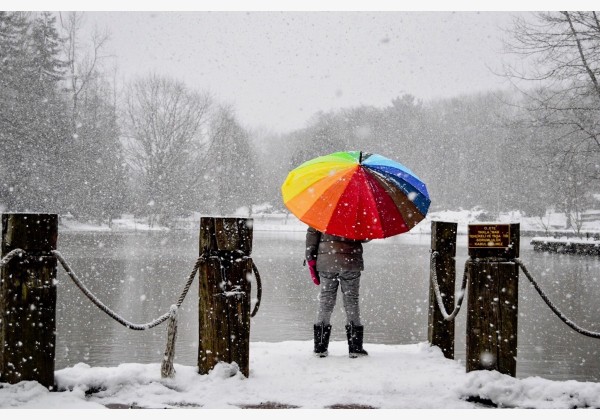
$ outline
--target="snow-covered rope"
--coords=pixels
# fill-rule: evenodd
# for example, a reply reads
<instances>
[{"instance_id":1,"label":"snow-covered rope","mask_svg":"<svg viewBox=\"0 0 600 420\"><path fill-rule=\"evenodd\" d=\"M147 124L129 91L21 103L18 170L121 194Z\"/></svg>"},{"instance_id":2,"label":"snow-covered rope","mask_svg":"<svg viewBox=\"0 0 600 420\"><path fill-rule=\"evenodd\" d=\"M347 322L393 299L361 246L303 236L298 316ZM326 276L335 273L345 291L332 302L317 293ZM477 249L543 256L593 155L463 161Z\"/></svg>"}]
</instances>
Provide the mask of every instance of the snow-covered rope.
<instances>
[{"instance_id":1,"label":"snow-covered rope","mask_svg":"<svg viewBox=\"0 0 600 420\"><path fill-rule=\"evenodd\" d=\"M8 253L5 257L0 260L0 268L4 267L9 262L16 256L18 255L20 256L26 252L21 249L17 248Z\"/></svg>"},{"instance_id":2,"label":"snow-covered rope","mask_svg":"<svg viewBox=\"0 0 600 420\"><path fill-rule=\"evenodd\" d=\"M69 276L80 290L99 308L115 320L128 328L135 330L146 330L154 327L169 319L167 330L167 342L164 356L161 365L161 376L165 378L168 377L173 377L175 373L174 364L175 345L177 334L177 316L178 310L185 298L201 264L205 262L205 255L201 255L197 260L178 300L177 303L171 306L169 311L158 318L146 324L136 324L129 322L106 306L83 285L61 254L57 251L52 251L52 253L61 264Z\"/></svg>"},{"instance_id":3,"label":"snow-covered rope","mask_svg":"<svg viewBox=\"0 0 600 420\"><path fill-rule=\"evenodd\" d=\"M78 288L100 309L112 318L127 328L135 330L147 330L159 325L171 317L171 310L154 320L144 324L135 324L125 319L112 310L98 299L91 291L85 287L73 271L59 251L53 250L51 252L61 264L65 270L67 274L73 281ZM181 305L187 294L200 265L204 262L204 256L200 256L196 262L176 305L178 307Z\"/></svg>"},{"instance_id":4,"label":"snow-covered rope","mask_svg":"<svg viewBox=\"0 0 600 420\"><path fill-rule=\"evenodd\" d=\"M440 290L437 277L436 260L439 253L438 251L431 251L431 262L433 269L431 279L435 294L437 303L442 315L446 321L452 321L456 317L460 310L464 298L467 285L467 266L470 260L470 257L465 261L465 265L461 289L458 293L455 307L450 315L447 313Z\"/></svg>"},{"instance_id":5,"label":"snow-covered rope","mask_svg":"<svg viewBox=\"0 0 600 420\"><path fill-rule=\"evenodd\" d=\"M565 316L550 300L541 289L539 285L535 281L527 269L524 264L520 259L516 258L515 261L532 284L538 293L553 312L566 324L574 330L584 335L595 338L600 338L600 332L596 332L590 331L578 326L572 321Z\"/></svg>"}]
</instances>

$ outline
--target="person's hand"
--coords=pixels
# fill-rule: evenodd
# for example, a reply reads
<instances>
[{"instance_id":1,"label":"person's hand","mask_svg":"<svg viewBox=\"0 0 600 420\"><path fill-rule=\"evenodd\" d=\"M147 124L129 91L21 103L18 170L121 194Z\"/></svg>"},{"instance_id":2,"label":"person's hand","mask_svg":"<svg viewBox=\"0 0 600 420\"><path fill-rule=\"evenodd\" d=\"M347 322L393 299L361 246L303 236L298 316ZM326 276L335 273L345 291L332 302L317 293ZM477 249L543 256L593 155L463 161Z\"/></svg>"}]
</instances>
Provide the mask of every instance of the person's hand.
<instances>
[{"instance_id":1,"label":"person's hand","mask_svg":"<svg viewBox=\"0 0 600 420\"><path fill-rule=\"evenodd\" d=\"M320 285L320 278L317 270L316 269L316 260L310 260L306 263L308 263L309 270L311 277L312 280L315 285Z\"/></svg>"}]
</instances>

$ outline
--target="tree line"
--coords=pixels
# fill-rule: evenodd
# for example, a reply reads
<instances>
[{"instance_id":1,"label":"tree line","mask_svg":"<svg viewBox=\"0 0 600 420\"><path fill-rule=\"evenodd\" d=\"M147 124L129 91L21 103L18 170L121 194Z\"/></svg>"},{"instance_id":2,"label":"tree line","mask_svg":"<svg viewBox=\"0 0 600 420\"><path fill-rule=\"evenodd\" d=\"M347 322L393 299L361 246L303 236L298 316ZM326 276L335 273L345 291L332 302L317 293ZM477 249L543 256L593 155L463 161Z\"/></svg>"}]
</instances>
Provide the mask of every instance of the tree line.
<instances>
[{"instance_id":1,"label":"tree line","mask_svg":"<svg viewBox=\"0 0 600 420\"><path fill-rule=\"evenodd\" d=\"M568 225L578 225L582 211L594 205L592 193L598 193L600 143L598 135L600 97L597 79L600 75L600 27L595 12L564 12L538 13L534 21L515 20L506 49L531 61L529 75L507 66L500 76L513 82L514 89L425 102L409 94L390 99L388 107L362 106L315 114L302 129L282 134L248 129L239 122L232 107L218 103L210 94L186 86L182 81L154 73L117 87L117 70L108 66L104 51L110 35L95 31L87 41L82 35L83 14L72 12L57 17L55 13L0 12L0 203L6 211L69 213L81 221L109 222L124 213L147 217L150 224L169 224L194 212L230 214L240 207L266 203L284 212L279 189L289 171L307 159L341 150L358 150L385 155L406 165L426 182L432 199L432 211L480 206L492 214L517 209L541 217L550 206L569 215Z\"/></svg>"},{"instance_id":2,"label":"tree line","mask_svg":"<svg viewBox=\"0 0 600 420\"><path fill-rule=\"evenodd\" d=\"M116 70L106 65L105 47L110 35L96 31L86 40L82 34L84 14L75 12L57 15L53 13L2 12L0 16L0 145L2 155L0 169L0 202L6 211L28 211L70 214L81 221L108 222L124 213L147 217L150 223L170 224L175 218L188 216L193 212L231 212L249 201L253 191L238 186L233 177L243 176L251 180L257 167L248 132L238 121L233 108L219 103L207 93L191 89L182 82L164 75L152 74L130 81L121 90L116 87Z\"/></svg>"}]
</instances>

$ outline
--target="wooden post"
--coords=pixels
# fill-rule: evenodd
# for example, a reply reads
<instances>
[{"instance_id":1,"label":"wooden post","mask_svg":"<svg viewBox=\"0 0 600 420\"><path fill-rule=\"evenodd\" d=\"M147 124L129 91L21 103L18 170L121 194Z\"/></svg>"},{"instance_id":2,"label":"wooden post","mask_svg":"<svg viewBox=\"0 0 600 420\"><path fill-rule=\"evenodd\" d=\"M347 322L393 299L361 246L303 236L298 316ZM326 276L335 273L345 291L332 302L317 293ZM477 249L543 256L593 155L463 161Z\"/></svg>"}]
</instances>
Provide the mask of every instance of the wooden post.
<instances>
[{"instance_id":1,"label":"wooden post","mask_svg":"<svg viewBox=\"0 0 600 420\"><path fill-rule=\"evenodd\" d=\"M15 257L1 269L0 294L0 382L15 383L25 380L33 380L51 389L54 387L56 309L56 258L48 253L56 249L58 232L58 216L54 214L19 214L11 213L2 215L2 258L16 247L25 251L25 255Z\"/></svg>"},{"instance_id":2,"label":"wooden post","mask_svg":"<svg viewBox=\"0 0 600 420\"><path fill-rule=\"evenodd\" d=\"M469 255L473 259L468 268L468 292L466 353L466 371L481 370L495 370L516 377L518 301L518 285L519 267L515 262L509 260L519 257L519 224L478 224L469 226Z\"/></svg>"},{"instance_id":3,"label":"wooden post","mask_svg":"<svg viewBox=\"0 0 600 420\"><path fill-rule=\"evenodd\" d=\"M199 341L198 364L200 374L206 374L220 361L229 363L236 362L244 376L249 377L250 314L252 263L251 258L241 258L239 251L249 257L251 253L253 236L252 219L242 218L224 218L202 217L200 225L200 253L207 253L213 256L200 268L199 307Z\"/></svg>"},{"instance_id":4,"label":"wooden post","mask_svg":"<svg viewBox=\"0 0 600 420\"><path fill-rule=\"evenodd\" d=\"M446 309L449 314L454 309L455 283L455 265L456 245L457 223L432 221L431 226L431 251L439 254L436 258L436 264L431 263L430 272L431 277L436 276ZM454 348L455 320L446 321L443 316L438 306L434 289L430 281L428 328L428 339L431 345L439 347L446 358L454 359Z\"/></svg>"}]
</instances>

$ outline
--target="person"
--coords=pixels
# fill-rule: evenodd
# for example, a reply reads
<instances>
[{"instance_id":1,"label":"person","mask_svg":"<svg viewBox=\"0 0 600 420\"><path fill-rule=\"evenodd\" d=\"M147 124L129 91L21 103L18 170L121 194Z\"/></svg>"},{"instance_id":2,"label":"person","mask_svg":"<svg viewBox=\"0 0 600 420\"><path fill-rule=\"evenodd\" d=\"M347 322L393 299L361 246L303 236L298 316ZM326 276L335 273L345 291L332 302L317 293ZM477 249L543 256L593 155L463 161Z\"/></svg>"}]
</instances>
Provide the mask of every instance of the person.
<instances>
[{"instance_id":1,"label":"person","mask_svg":"<svg viewBox=\"0 0 600 420\"><path fill-rule=\"evenodd\" d=\"M330 321L336 302L338 286L341 286L344 307L347 319L346 332L350 359L369 355L363 348L363 338L364 328L360 321L359 298L359 288L361 273L364 269L363 254L363 243L369 240L355 240L323 233L309 226L306 235L306 251L305 255L313 282L317 285L320 285L319 304L316 321L314 325L314 354L319 357L326 357L332 328Z\"/></svg>"}]
</instances>

